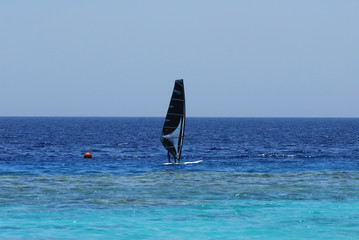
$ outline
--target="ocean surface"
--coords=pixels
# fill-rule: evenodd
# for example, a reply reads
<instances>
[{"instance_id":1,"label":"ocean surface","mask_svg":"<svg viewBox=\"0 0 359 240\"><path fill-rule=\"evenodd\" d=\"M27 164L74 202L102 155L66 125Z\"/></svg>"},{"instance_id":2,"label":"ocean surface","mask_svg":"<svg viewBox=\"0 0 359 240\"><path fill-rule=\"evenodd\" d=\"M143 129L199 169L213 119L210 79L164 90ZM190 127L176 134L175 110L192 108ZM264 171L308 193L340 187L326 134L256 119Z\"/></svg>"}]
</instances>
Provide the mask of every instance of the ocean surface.
<instances>
[{"instance_id":1,"label":"ocean surface","mask_svg":"<svg viewBox=\"0 0 359 240\"><path fill-rule=\"evenodd\" d=\"M167 160L166 152L159 140L164 118L30 118L0 117L0 239L359 239L359 119L292 118L187 118L181 165L164 165ZM83 159L84 152L92 152L93 159ZM182 164L203 159L197 164Z\"/></svg>"}]
</instances>

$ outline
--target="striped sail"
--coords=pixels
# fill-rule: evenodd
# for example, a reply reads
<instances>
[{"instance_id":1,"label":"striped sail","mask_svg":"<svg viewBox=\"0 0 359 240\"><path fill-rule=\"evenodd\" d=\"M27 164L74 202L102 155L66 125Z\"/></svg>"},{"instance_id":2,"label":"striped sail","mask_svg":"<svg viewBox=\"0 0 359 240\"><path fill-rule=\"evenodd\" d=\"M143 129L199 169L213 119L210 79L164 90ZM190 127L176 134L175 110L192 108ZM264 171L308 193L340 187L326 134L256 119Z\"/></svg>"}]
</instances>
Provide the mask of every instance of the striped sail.
<instances>
[{"instance_id":1,"label":"striped sail","mask_svg":"<svg viewBox=\"0 0 359 240\"><path fill-rule=\"evenodd\" d=\"M179 80L176 80L175 83L172 95L167 113L162 132L160 140L165 148L175 157L180 160L182 148L184 132L185 124L185 103L184 84L183 79Z\"/></svg>"}]
</instances>

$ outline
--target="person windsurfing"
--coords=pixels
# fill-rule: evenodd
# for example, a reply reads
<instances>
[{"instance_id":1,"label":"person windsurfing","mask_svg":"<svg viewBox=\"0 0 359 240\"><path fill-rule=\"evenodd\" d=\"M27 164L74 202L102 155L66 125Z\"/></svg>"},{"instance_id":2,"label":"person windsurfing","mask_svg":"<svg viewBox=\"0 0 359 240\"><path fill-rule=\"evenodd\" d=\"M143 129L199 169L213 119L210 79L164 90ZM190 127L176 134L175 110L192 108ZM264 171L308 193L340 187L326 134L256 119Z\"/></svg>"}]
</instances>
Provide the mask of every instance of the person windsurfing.
<instances>
[{"instance_id":1,"label":"person windsurfing","mask_svg":"<svg viewBox=\"0 0 359 240\"><path fill-rule=\"evenodd\" d=\"M167 137L168 136L162 136L161 139L162 144L164 145L167 150L168 163L171 163L171 155L172 155L174 159L174 163L179 163L179 157L176 153L176 149L175 148L171 142Z\"/></svg>"},{"instance_id":2,"label":"person windsurfing","mask_svg":"<svg viewBox=\"0 0 359 240\"><path fill-rule=\"evenodd\" d=\"M171 160L171 154L168 150L167 157L168 155L168 163L172 163ZM175 163L177 163L177 160L176 159L178 158L174 157Z\"/></svg>"},{"instance_id":3,"label":"person windsurfing","mask_svg":"<svg viewBox=\"0 0 359 240\"><path fill-rule=\"evenodd\" d=\"M167 154L168 158L168 163L172 163L170 159L171 159L171 155L172 155L169 150ZM180 160L178 158L178 154L177 156L173 156L175 161L174 163L177 163L177 160L179 164Z\"/></svg>"},{"instance_id":4,"label":"person windsurfing","mask_svg":"<svg viewBox=\"0 0 359 240\"><path fill-rule=\"evenodd\" d=\"M175 80L175 83L172 94L168 109L162 131L160 139L163 145L168 152L167 154L168 158L168 162L171 163L171 154L174 158L174 163L179 163L181 156L183 141L184 132L185 124L185 101L184 86L183 79Z\"/></svg>"}]
</instances>

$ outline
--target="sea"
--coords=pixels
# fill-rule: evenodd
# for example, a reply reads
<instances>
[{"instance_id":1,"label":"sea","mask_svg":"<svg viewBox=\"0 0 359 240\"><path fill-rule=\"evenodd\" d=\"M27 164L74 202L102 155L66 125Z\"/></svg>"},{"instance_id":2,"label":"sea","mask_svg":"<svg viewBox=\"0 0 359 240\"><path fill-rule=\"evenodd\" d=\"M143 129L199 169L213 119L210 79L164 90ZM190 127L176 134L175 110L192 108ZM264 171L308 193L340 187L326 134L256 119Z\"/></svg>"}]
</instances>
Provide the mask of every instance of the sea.
<instances>
[{"instance_id":1,"label":"sea","mask_svg":"<svg viewBox=\"0 0 359 240\"><path fill-rule=\"evenodd\" d=\"M166 165L167 153L159 140L165 118L53 117L0 117L0 239L327 239L359 239L359 118L187 118L181 164ZM83 158L86 152L92 153L93 159ZM204 160L195 164L183 163Z\"/></svg>"}]
</instances>

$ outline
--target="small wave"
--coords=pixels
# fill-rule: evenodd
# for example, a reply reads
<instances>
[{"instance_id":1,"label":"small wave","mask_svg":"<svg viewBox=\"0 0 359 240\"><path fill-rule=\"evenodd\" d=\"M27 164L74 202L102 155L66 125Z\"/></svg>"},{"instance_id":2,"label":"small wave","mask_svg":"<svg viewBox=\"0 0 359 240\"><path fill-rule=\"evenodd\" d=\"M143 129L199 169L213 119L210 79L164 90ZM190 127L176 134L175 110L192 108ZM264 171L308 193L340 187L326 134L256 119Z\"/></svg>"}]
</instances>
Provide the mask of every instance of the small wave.
<instances>
[{"instance_id":1,"label":"small wave","mask_svg":"<svg viewBox=\"0 0 359 240\"><path fill-rule=\"evenodd\" d=\"M261 154L257 155L257 156L265 158L269 157L272 158L293 158L297 155L291 154Z\"/></svg>"},{"instance_id":2,"label":"small wave","mask_svg":"<svg viewBox=\"0 0 359 240\"><path fill-rule=\"evenodd\" d=\"M227 148L213 147L211 148L208 149L213 151L214 150L228 150L228 148Z\"/></svg>"},{"instance_id":3,"label":"small wave","mask_svg":"<svg viewBox=\"0 0 359 240\"><path fill-rule=\"evenodd\" d=\"M118 143L117 146L129 145L128 144L130 143Z\"/></svg>"}]
</instances>

